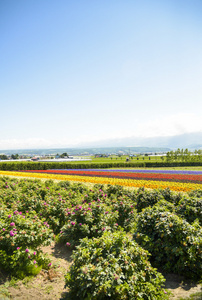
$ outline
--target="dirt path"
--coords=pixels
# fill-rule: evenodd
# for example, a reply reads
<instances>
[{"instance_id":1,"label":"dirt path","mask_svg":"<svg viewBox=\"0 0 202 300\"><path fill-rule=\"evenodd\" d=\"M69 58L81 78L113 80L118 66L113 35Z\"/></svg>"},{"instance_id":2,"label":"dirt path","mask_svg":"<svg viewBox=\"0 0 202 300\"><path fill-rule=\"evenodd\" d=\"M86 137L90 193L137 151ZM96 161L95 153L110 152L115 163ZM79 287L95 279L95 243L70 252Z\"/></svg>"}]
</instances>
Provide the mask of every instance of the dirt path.
<instances>
[{"instance_id":1,"label":"dirt path","mask_svg":"<svg viewBox=\"0 0 202 300\"><path fill-rule=\"evenodd\" d=\"M61 299L62 295L68 291L64 287L65 284L64 277L71 264L71 252L64 246L58 246L53 243L51 246L45 247L42 248L45 253L48 253L51 259L53 268L48 271L43 270L33 279L29 280L25 280L17 282L14 286L8 284L4 284L5 287L3 295L6 295L1 297L1 288L0 291L0 299L3 300L11 299L22 300L31 300L29 299L38 300L56 300Z\"/></svg>"},{"instance_id":2,"label":"dirt path","mask_svg":"<svg viewBox=\"0 0 202 300\"><path fill-rule=\"evenodd\" d=\"M45 253L48 253L52 261L53 268L48 271L42 271L33 279L29 280L25 279L14 284L12 284L12 281L9 282L0 278L0 300L6 300L10 299L21 300L58 300L62 298L67 292L67 290L63 288L65 284L64 277L71 264L71 251L64 246L60 246L53 243L51 246L45 247L42 248ZM187 281L183 281L183 278L178 276L174 274L170 274L166 276L166 289L169 289L174 295L169 299L178 299L187 297L194 293L202 291L201 289L201 285L196 285L192 283Z\"/></svg>"}]
</instances>

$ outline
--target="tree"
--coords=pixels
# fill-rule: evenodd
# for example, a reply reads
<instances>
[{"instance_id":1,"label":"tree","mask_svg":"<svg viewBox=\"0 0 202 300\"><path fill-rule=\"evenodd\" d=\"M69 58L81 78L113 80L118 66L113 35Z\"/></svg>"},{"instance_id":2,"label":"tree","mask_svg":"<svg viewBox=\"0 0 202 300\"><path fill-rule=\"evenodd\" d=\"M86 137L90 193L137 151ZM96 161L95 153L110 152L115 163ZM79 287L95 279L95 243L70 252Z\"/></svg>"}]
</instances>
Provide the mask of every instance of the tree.
<instances>
[{"instance_id":1,"label":"tree","mask_svg":"<svg viewBox=\"0 0 202 300\"><path fill-rule=\"evenodd\" d=\"M3 160L8 160L8 157L7 156L3 154L4 155L0 155L0 159Z\"/></svg>"},{"instance_id":2,"label":"tree","mask_svg":"<svg viewBox=\"0 0 202 300\"><path fill-rule=\"evenodd\" d=\"M11 157L13 159L19 159L19 155L17 154L12 154Z\"/></svg>"},{"instance_id":3,"label":"tree","mask_svg":"<svg viewBox=\"0 0 202 300\"><path fill-rule=\"evenodd\" d=\"M61 158L68 157L70 156L65 152L66 153L61 154L60 156Z\"/></svg>"}]
</instances>

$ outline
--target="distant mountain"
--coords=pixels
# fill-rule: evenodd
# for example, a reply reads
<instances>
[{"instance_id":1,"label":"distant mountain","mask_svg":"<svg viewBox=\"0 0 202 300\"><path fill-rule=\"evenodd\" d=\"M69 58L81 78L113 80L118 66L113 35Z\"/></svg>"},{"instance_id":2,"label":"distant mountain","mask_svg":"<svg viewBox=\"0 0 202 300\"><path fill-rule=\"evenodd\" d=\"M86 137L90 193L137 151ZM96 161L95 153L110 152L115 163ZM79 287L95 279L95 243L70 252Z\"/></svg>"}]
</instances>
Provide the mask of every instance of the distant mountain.
<instances>
[{"instance_id":1,"label":"distant mountain","mask_svg":"<svg viewBox=\"0 0 202 300\"><path fill-rule=\"evenodd\" d=\"M163 153L170 151L171 149L163 147L94 147L92 148L72 148L40 149L28 149L4 150L0 151L0 153L8 155L14 154L25 155L52 155L61 154L67 152L69 156L70 155L79 155L110 154L123 154L128 155L138 153L159 153L165 152Z\"/></svg>"},{"instance_id":2,"label":"distant mountain","mask_svg":"<svg viewBox=\"0 0 202 300\"><path fill-rule=\"evenodd\" d=\"M133 137L105 140L97 142L92 143L88 143L88 147L141 147L164 148L169 148L173 149L182 148L187 148L191 150L196 149L202 149L202 132L195 132L191 133L187 133L179 135L173 136L144 138L142 137Z\"/></svg>"},{"instance_id":3,"label":"distant mountain","mask_svg":"<svg viewBox=\"0 0 202 300\"><path fill-rule=\"evenodd\" d=\"M113 153L123 152L125 154L134 153L157 152L167 152L171 150L175 150L178 148L185 149L187 148L192 151L196 149L202 149L202 132L194 132L174 136L143 138L138 137L118 138L102 140L95 142L81 143L75 147L70 148L70 147L42 149L36 149L4 150L0 150L0 154L4 153L7 154L14 154L18 153L19 155L24 154L34 155L57 154L61 154L66 152L70 155L84 155L104 153L108 154Z\"/></svg>"}]
</instances>

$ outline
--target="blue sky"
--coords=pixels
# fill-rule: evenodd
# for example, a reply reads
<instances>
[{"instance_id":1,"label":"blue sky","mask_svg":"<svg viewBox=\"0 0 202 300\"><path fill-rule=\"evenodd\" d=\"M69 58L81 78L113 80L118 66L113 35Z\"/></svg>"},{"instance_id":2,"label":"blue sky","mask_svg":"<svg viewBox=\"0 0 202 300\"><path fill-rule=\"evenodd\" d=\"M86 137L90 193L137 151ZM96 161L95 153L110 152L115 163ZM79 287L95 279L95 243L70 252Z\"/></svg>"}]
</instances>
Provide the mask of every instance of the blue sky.
<instances>
[{"instance_id":1,"label":"blue sky","mask_svg":"<svg viewBox=\"0 0 202 300\"><path fill-rule=\"evenodd\" d=\"M174 135L189 132L202 131L202 122L201 118L202 104L202 1L174 0L121 0L74 1L62 0L0 0L0 7L0 105L1 109L0 124L0 149L63 147L70 147L95 141L133 136L145 137Z\"/></svg>"}]
</instances>

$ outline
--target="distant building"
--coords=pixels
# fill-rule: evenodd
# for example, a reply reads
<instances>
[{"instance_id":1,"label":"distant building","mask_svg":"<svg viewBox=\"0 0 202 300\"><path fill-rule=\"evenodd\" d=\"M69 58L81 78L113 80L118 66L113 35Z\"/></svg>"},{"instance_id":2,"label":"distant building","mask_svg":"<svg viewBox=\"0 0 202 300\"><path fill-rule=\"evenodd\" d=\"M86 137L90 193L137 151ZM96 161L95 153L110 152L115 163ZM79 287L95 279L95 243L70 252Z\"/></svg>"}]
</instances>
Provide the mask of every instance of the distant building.
<instances>
[{"instance_id":1,"label":"distant building","mask_svg":"<svg viewBox=\"0 0 202 300\"><path fill-rule=\"evenodd\" d=\"M31 160L34 161L38 161L39 159L39 157L32 157Z\"/></svg>"}]
</instances>

